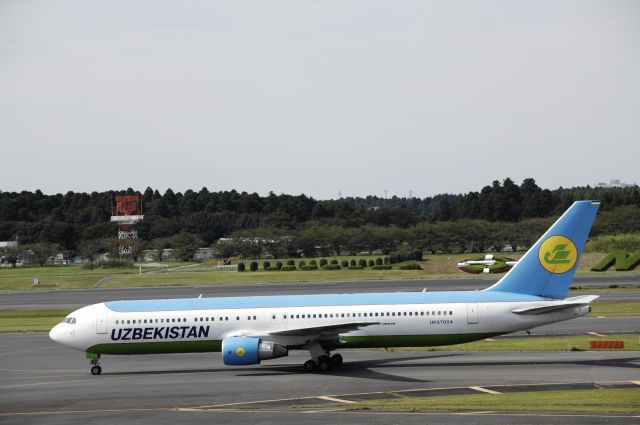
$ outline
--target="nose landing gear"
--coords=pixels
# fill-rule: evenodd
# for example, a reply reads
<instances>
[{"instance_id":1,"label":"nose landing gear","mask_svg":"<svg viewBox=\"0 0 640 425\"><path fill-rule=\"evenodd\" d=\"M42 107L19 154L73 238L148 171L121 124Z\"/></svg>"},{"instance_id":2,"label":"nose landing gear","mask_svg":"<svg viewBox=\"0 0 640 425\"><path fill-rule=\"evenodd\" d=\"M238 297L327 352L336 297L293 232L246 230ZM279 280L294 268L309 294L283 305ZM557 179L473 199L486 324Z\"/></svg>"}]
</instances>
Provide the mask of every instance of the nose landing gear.
<instances>
[{"instance_id":1,"label":"nose landing gear","mask_svg":"<svg viewBox=\"0 0 640 425\"><path fill-rule=\"evenodd\" d=\"M99 364L99 361L97 360L91 360L90 365L91 363L91 368L90 370L92 375L100 375L102 371L102 369Z\"/></svg>"},{"instance_id":2,"label":"nose landing gear","mask_svg":"<svg viewBox=\"0 0 640 425\"><path fill-rule=\"evenodd\" d=\"M102 369L99 364L100 354L88 352L87 351L86 356L90 361L90 365L91 365L90 371L92 375L100 375L102 371Z\"/></svg>"}]
</instances>

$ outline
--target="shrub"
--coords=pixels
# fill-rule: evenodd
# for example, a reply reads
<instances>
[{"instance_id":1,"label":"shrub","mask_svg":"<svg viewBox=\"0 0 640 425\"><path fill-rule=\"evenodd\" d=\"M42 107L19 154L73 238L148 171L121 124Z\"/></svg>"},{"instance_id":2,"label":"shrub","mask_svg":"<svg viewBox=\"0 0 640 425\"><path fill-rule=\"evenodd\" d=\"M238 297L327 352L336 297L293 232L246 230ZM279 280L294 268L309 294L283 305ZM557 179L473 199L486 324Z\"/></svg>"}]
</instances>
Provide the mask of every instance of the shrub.
<instances>
[{"instance_id":1,"label":"shrub","mask_svg":"<svg viewBox=\"0 0 640 425\"><path fill-rule=\"evenodd\" d=\"M286 265L281 268L281 271L294 271L296 270L296 266L294 265Z\"/></svg>"},{"instance_id":2,"label":"shrub","mask_svg":"<svg viewBox=\"0 0 640 425\"><path fill-rule=\"evenodd\" d=\"M383 265L383 259L379 257L377 259L376 257L375 264L378 266Z\"/></svg>"},{"instance_id":3,"label":"shrub","mask_svg":"<svg viewBox=\"0 0 640 425\"><path fill-rule=\"evenodd\" d=\"M367 266L367 261L364 259L360 259L358 262L358 266L364 268L368 267Z\"/></svg>"},{"instance_id":4,"label":"shrub","mask_svg":"<svg viewBox=\"0 0 640 425\"><path fill-rule=\"evenodd\" d=\"M352 267L357 266L356 260L354 259L353 258L350 262L350 266Z\"/></svg>"},{"instance_id":5,"label":"shrub","mask_svg":"<svg viewBox=\"0 0 640 425\"><path fill-rule=\"evenodd\" d=\"M245 270L245 264L244 262L240 262L238 265L238 269L237 267L238 272L244 272Z\"/></svg>"},{"instance_id":6,"label":"shrub","mask_svg":"<svg viewBox=\"0 0 640 425\"><path fill-rule=\"evenodd\" d=\"M342 268L346 268L350 265L349 264L348 260L342 260L341 263L340 262Z\"/></svg>"},{"instance_id":7,"label":"shrub","mask_svg":"<svg viewBox=\"0 0 640 425\"><path fill-rule=\"evenodd\" d=\"M407 264L399 266L398 269L403 270L422 270L422 268L419 264L415 263L410 263L412 264Z\"/></svg>"},{"instance_id":8,"label":"shrub","mask_svg":"<svg viewBox=\"0 0 640 425\"><path fill-rule=\"evenodd\" d=\"M390 264L391 264L390 259L389 257L385 257L383 261L383 263L387 265Z\"/></svg>"},{"instance_id":9,"label":"shrub","mask_svg":"<svg viewBox=\"0 0 640 425\"><path fill-rule=\"evenodd\" d=\"M370 259L368 262L368 266L371 267L373 267L375 264L374 260Z\"/></svg>"},{"instance_id":10,"label":"shrub","mask_svg":"<svg viewBox=\"0 0 640 425\"><path fill-rule=\"evenodd\" d=\"M277 261L274 266L273 270L281 270L283 266L283 263L279 261Z\"/></svg>"},{"instance_id":11,"label":"shrub","mask_svg":"<svg viewBox=\"0 0 640 425\"><path fill-rule=\"evenodd\" d=\"M268 271L270 269L271 265L269 261L264 261L263 264L263 270Z\"/></svg>"},{"instance_id":12,"label":"shrub","mask_svg":"<svg viewBox=\"0 0 640 425\"><path fill-rule=\"evenodd\" d=\"M258 263L256 261L252 261L250 264L250 271L254 272L258 270Z\"/></svg>"},{"instance_id":13,"label":"shrub","mask_svg":"<svg viewBox=\"0 0 640 425\"><path fill-rule=\"evenodd\" d=\"M318 269L317 265L313 265L309 264L311 265L306 265L301 268L301 269L305 271L316 270Z\"/></svg>"},{"instance_id":14,"label":"shrub","mask_svg":"<svg viewBox=\"0 0 640 425\"><path fill-rule=\"evenodd\" d=\"M290 266L294 266L295 264L294 260L290 259L288 261L287 259L286 265Z\"/></svg>"},{"instance_id":15,"label":"shrub","mask_svg":"<svg viewBox=\"0 0 640 425\"><path fill-rule=\"evenodd\" d=\"M315 259L311 259L313 260L310 260L309 264L312 265L317 266L317 263Z\"/></svg>"},{"instance_id":16,"label":"shrub","mask_svg":"<svg viewBox=\"0 0 640 425\"><path fill-rule=\"evenodd\" d=\"M298 266L301 270L305 265L306 264L305 261L301 260L302 261L299 261Z\"/></svg>"},{"instance_id":17,"label":"shrub","mask_svg":"<svg viewBox=\"0 0 640 425\"><path fill-rule=\"evenodd\" d=\"M341 270L341 266L337 264L328 264L323 267L323 269L328 270Z\"/></svg>"},{"instance_id":18,"label":"shrub","mask_svg":"<svg viewBox=\"0 0 640 425\"><path fill-rule=\"evenodd\" d=\"M339 264L338 263L338 260L336 259L332 259L330 263L330 264L335 265Z\"/></svg>"},{"instance_id":19,"label":"shrub","mask_svg":"<svg viewBox=\"0 0 640 425\"><path fill-rule=\"evenodd\" d=\"M374 265L374 266L370 268L373 270L391 270L392 268L392 266L390 265Z\"/></svg>"},{"instance_id":20,"label":"shrub","mask_svg":"<svg viewBox=\"0 0 640 425\"><path fill-rule=\"evenodd\" d=\"M423 256L423 251L419 249L415 249L411 251L401 251L390 255L389 260L391 264L408 261L421 261Z\"/></svg>"},{"instance_id":21,"label":"shrub","mask_svg":"<svg viewBox=\"0 0 640 425\"><path fill-rule=\"evenodd\" d=\"M363 270L363 267L357 266L349 266L348 269L351 270Z\"/></svg>"},{"instance_id":22,"label":"shrub","mask_svg":"<svg viewBox=\"0 0 640 425\"><path fill-rule=\"evenodd\" d=\"M319 262L319 266L321 267L325 267L323 266L327 265L327 260L323 258Z\"/></svg>"}]
</instances>

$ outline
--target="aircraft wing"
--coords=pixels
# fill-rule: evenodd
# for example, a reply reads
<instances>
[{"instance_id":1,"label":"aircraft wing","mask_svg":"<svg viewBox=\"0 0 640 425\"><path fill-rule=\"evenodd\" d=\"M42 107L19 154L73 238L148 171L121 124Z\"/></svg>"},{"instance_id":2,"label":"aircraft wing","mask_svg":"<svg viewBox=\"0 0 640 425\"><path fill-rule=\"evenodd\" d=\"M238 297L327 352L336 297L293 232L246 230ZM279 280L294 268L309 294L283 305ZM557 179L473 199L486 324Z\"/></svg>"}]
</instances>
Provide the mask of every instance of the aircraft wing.
<instances>
[{"instance_id":1,"label":"aircraft wing","mask_svg":"<svg viewBox=\"0 0 640 425\"><path fill-rule=\"evenodd\" d=\"M380 324L380 322L367 322L361 321L359 322L341 323L341 324L321 326L292 329L281 331L269 332L270 335L287 336L298 336L311 335L326 334L337 335L339 334L357 330L363 327Z\"/></svg>"},{"instance_id":2,"label":"aircraft wing","mask_svg":"<svg viewBox=\"0 0 640 425\"><path fill-rule=\"evenodd\" d=\"M586 306L600 296L594 295L585 295L576 297L568 298L560 302L554 301L546 303L544 302L518 309L512 310L513 313L523 315L534 315L547 313L553 311L557 311L575 307Z\"/></svg>"}]
</instances>

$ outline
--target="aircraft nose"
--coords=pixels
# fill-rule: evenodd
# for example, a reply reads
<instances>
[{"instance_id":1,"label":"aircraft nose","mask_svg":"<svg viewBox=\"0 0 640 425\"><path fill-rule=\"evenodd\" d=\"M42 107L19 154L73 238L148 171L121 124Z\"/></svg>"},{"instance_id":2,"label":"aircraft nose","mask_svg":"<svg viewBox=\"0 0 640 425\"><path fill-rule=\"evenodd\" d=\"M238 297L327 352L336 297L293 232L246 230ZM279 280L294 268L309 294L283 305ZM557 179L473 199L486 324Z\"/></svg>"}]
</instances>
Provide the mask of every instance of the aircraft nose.
<instances>
[{"instance_id":1,"label":"aircraft nose","mask_svg":"<svg viewBox=\"0 0 640 425\"><path fill-rule=\"evenodd\" d=\"M51 329L49 333L49 336L51 340L57 343L61 342L60 337L61 339L61 325L58 324Z\"/></svg>"},{"instance_id":2,"label":"aircraft nose","mask_svg":"<svg viewBox=\"0 0 640 425\"><path fill-rule=\"evenodd\" d=\"M72 345L75 341L75 332L72 328L65 324L58 324L52 328L49 334L50 339L55 342L62 345L68 346Z\"/></svg>"}]
</instances>

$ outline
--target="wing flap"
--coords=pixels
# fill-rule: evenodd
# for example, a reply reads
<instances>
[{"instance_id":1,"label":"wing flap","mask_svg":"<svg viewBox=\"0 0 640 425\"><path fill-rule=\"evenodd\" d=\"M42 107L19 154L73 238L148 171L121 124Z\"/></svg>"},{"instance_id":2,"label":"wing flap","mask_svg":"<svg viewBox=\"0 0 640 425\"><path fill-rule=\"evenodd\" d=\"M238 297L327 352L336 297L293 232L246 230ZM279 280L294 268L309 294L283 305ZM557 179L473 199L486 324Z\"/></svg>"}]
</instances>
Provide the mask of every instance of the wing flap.
<instances>
[{"instance_id":1,"label":"wing flap","mask_svg":"<svg viewBox=\"0 0 640 425\"><path fill-rule=\"evenodd\" d=\"M366 322L357 322L343 323L332 325L321 326L301 328L272 332L269 332L270 335L287 336L302 336L307 335L330 334L338 335L338 334L357 330L364 327L381 324L378 322Z\"/></svg>"}]
</instances>

